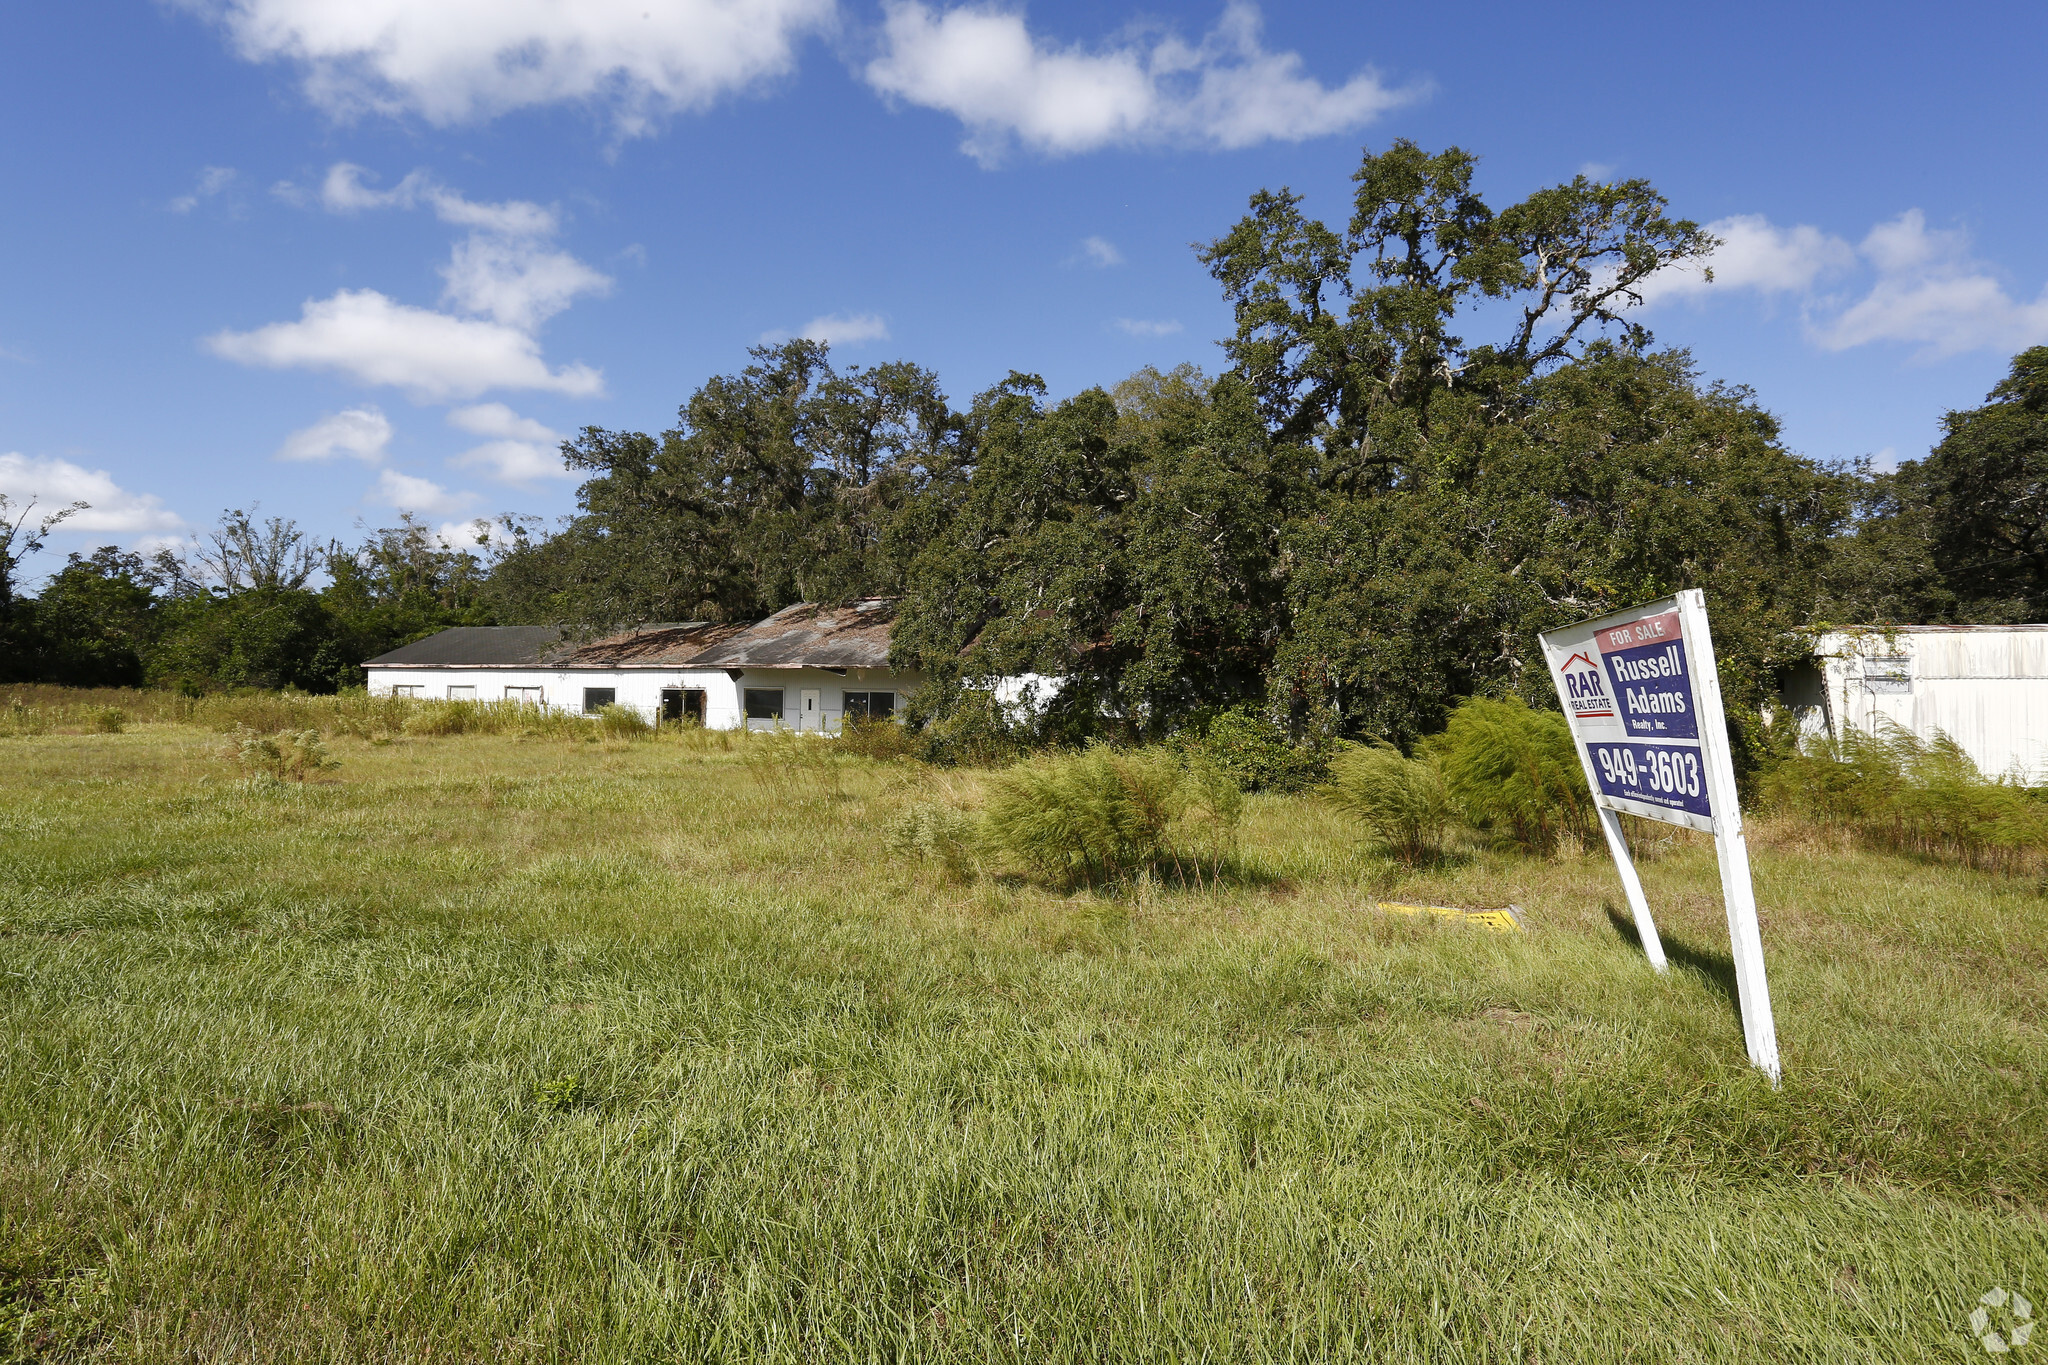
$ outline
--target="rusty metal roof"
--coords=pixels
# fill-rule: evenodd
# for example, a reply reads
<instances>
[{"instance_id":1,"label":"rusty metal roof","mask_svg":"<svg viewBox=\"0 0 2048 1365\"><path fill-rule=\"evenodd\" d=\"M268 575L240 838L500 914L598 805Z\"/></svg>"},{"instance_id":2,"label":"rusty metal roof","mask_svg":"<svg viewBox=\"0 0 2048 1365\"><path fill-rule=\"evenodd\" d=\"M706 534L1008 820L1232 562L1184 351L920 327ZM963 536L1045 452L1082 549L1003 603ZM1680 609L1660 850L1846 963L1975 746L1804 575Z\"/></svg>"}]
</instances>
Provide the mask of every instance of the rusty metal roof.
<instances>
[{"instance_id":1,"label":"rusty metal roof","mask_svg":"<svg viewBox=\"0 0 2048 1365\"><path fill-rule=\"evenodd\" d=\"M540 665L550 652L562 644L562 631L552 626L507 627L451 627L368 660L367 666L422 667L445 666L501 666Z\"/></svg>"},{"instance_id":2,"label":"rusty metal roof","mask_svg":"<svg viewBox=\"0 0 2048 1365\"><path fill-rule=\"evenodd\" d=\"M453 627L368 661L370 666L459 667L518 666L584 669L701 667L708 668L886 668L896 599L864 599L845 606L793 605L754 625L693 622L647 625L591 641L566 643L554 627Z\"/></svg>"},{"instance_id":3,"label":"rusty metal roof","mask_svg":"<svg viewBox=\"0 0 2048 1365\"><path fill-rule=\"evenodd\" d=\"M745 625L699 622L652 625L564 648L548 655L545 662L551 665L572 668L591 667L675 667L693 663L707 647L746 631Z\"/></svg>"},{"instance_id":4,"label":"rusty metal roof","mask_svg":"<svg viewBox=\"0 0 2048 1365\"><path fill-rule=\"evenodd\" d=\"M891 632L898 607L894 598L863 599L842 607L798 603L711 647L691 661L698 667L819 668L879 668L887 666Z\"/></svg>"}]
</instances>

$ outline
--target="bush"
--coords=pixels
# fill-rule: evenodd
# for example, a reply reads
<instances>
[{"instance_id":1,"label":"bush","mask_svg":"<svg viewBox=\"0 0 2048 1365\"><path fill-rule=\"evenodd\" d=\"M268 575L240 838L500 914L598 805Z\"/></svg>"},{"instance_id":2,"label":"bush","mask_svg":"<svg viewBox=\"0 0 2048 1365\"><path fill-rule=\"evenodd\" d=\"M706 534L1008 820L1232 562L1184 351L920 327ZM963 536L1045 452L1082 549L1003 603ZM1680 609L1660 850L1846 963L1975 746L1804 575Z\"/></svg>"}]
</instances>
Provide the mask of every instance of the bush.
<instances>
[{"instance_id":1,"label":"bush","mask_svg":"<svg viewBox=\"0 0 2048 1365\"><path fill-rule=\"evenodd\" d=\"M1761 779L1760 794L1765 807L1850 832L1868 845L1897 851L1955 858L1973 866L2011 871L2037 867L2048 860L2048 806L2014 782L1986 779L1962 749L1944 733L1924 741L1888 722L1876 735L1852 730L1841 741L1817 740L1777 765Z\"/></svg>"},{"instance_id":2,"label":"bush","mask_svg":"<svg viewBox=\"0 0 2048 1365\"><path fill-rule=\"evenodd\" d=\"M1017 722L992 692L971 688L955 695L942 713L930 719L917 731L914 746L917 758L936 765L991 767L1014 761L1028 750L1030 727Z\"/></svg>"},{"instance_id":3,"label":"bush","mask_svg":"<svg viewBox=\"0 0 2048 1365\"><path fill-rule=\"evenodd\" d=\"M622 705L612 704L601 707L596 714L596 722L600 733L607 738L642 738L651 733L653 728L643 715L636 709Z\"/></svg>"},{"instance_id":4,"label":"bush","mask_svg":"<svg viewBox=\"0 0 2048 1365\"><path fill-rule=\"evenodd\" d=\"M839 740L842 749L852 755L878 760L889 761L913 756L919 749L918 738L904 725L885 719L849 718L842 723Z\"/></svg>"},{"instance_id":5,"label":"bush","mask_svg":"<svg viewBox=\"0 0 2048 1365\"><path fill-rule=\"evenodd\" d=\"M246 776L278 781L288 778L303 782L308 776L340 766L338 761L329 756L321 742L319 732L312 729L267 735L243 728L236 733L222 752L222 757Z\"/></svg>"},{"instance_id":6,"label":"bush","mask_svg":"<svg viewBox=\"0 0 2048 1365\"><path fill-rule=\"evenodd\" d=\"M887 837L887 848L901 859L936 863L954 880L968 880L972 875L977 843L975 827L971 818L956 808L942 803L926 801L911 806L892 824Z\"/></svg>"},{"instance_id":7,"label":"bush","mask_svg":"<svg viewBox=\"0 0 2048 1365\"><path fill-rule=\"evenodd\" d=\"M122 734L129 721L128 713L120 707L95 707L87 714L86 721L88 729L93 733L106 734Z\"/></svg>"},{"instance_id":8,"label":"bush","mask_svg":"<svg viewBox=\"0 0 2048 1365\"><path fill-rule=\"evenodd\" d=\"M1328 750L1322 744L1295 744L1280 726L1251 706L1240 706L1219 714L1208 723L1195 747L1247 791L1297 792L1322 782L1328 771Z\"/></svg>"},{"instance_id":9,"label":"bush","mask_svg":"<svg viewBox=\"0 0 2048 1365\"><path fill-rule=\"evenodd\" d=\"M1563 838L1590 838L1594 809L1567 722L1558 713L1533 710L1520 701L1471 698L1457 708L1444 732L1423 742L1422 755L1438 763L1450 801L1467 822L1529 852L1550 852Z\"/></svg>"},{"instance_id":10,"label":"bush","mask_svg":"<svg viewBox=\"0 0 2048 1365\"><path fill-rule=\"evenodd\" d=\"M1079 753L1044 757L1004 772L995 780L983 830L987 843L1056 884L1110 884L1171 859L1179 874L1219 872L1234 839L1243 800L1234 780L1217 765L1204 761L1182 764L1166 753L1118 753L1103 746Z\"/></svg>"},{"instance_id":11,"label":"bush","mask_svg":"<svg viewBox=\"0 0 2048 1365\"><path fill-rule=\"evenodd\" d=\"M1361 821L1401 861L1415 863L1440 853L1445 832L1453 817L1449 795L1437 763L1427 758L1407 758L1385 743L1369 747L1356 746L1339 755L1332 764L1332 780L1324 792L1330 803Z\"/></svg>"}]
</instances>

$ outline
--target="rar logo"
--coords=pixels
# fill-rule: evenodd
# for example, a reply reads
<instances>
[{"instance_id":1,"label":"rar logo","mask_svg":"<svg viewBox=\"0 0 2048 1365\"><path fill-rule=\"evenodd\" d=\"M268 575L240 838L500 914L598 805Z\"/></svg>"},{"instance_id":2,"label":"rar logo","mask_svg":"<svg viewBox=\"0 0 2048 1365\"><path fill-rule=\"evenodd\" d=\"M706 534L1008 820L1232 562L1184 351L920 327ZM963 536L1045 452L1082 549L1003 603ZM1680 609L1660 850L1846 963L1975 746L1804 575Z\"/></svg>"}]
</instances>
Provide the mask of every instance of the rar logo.
<instances>
[{"instance_id":1,"label":"rar logo","mask_svg":"<svg viewBox=\"0 0 2048 1365\"><path fill-rule=\"evenodd\" d=\"M1970 1313L1969 1326L1988 1354L2006 1354L2029 1343L2034 1326L2030 1302L2016 1292L2010 1293L2002 1287L1995 1287L1980 1297L1978 1306Z\"/></svg>"},{"instance_id":2,"label":"rar logo","mask_svg":"<svg viewBox=\"0 0 2048 1365\"><path fill-rule=\"evenodd\" d=\"M1582 718L1614 716L1613 704L1603 683L1599 667L1587 653L1581 651L1573 655L1562 665L1561 672L1564 690L1574 716Z\"/></svg>"}]
</instances>

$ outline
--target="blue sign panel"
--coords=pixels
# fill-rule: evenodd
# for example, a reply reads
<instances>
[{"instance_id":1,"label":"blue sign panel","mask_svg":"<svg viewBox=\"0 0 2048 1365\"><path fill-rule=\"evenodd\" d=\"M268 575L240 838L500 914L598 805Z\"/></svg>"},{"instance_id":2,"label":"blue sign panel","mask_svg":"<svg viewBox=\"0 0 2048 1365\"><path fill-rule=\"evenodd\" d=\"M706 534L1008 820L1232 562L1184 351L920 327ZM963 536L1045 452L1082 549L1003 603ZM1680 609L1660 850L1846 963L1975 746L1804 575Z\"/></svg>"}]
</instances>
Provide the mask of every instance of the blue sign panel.
<instances>
[{"instance_id":1,"label":"blue sign panel","mask_svg":"<svg viewBox=\"0 0 2048 1365\"><path fill-rule=\"evenodd\" d=\"M1698 736L1697 710L1692 681L1688 673L1677 613L1672 611L1600 633L1599 647L1625 731L1631 736L1690 739Z\"/></svg>"},{"instance_id":2,"label":"blue sign panel","mask_svg":"<svg viewBox=\"0 0 2048 1365\"><path fill-rule=\"evenodd\" d=\"M1711 818L1707 784L1700 749L1690 745L1668 745L1628 742L1595 742L1587 744L1600 790L1604 795Z\"/></svg>"}]
</instances>

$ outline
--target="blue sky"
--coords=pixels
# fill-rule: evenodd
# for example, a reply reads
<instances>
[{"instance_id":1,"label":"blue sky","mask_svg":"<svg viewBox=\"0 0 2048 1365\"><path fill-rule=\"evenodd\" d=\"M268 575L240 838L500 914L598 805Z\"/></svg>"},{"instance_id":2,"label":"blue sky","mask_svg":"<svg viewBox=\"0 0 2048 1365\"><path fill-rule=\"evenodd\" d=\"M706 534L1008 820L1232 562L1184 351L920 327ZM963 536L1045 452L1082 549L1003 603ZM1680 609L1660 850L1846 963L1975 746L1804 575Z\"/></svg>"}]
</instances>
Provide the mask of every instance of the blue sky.
<instances>
[{"instance_id":1,"label":"blue sky","mask_svg":"<svg viewBox=\"0 0 2048 1365\"><path fill-rule=\"evenodd\" d=\"M1976 404L2020 346L2048 341L2048 137L2038 73L2048 22L2034 6L1581 6L975 5L849 0L77 0L0 10L0 493L95 504L52 539L52 550L171 541L249 503L343 539L411 510L440 526L507 511L557 517L574 506L552 442L582 425L660 430L704 378L737 369L763 337L822 334L845 362L909 358L937 370L957 405L1013 368L1042 373L1057 395L1189 359L1214 370L1229 314L1189 247L1227 229L1256 189L1290 184L1336 222L1361 148L1404 137L1481 154L1481 186L1496 207L1575 174L1644 176L1726 240L1714 283L1666 281L1643 317L1664 343L1691 347L1705 375L1751 386L1804 454L1889 461L1925 453L1945 409Z\"/></svg>"}]
</instances>

